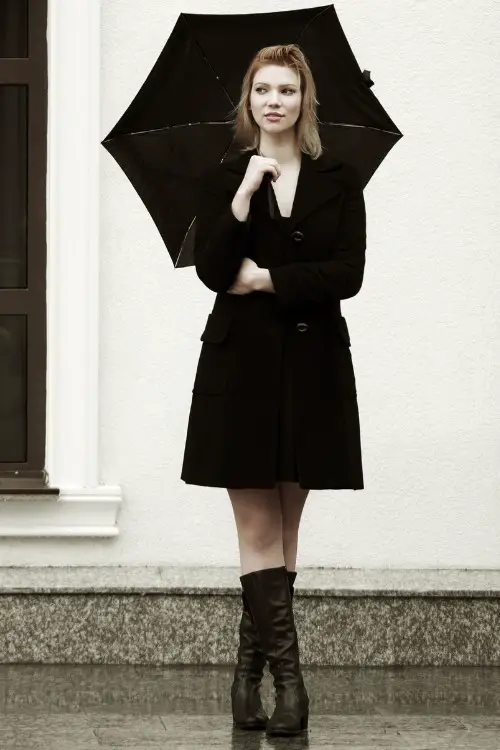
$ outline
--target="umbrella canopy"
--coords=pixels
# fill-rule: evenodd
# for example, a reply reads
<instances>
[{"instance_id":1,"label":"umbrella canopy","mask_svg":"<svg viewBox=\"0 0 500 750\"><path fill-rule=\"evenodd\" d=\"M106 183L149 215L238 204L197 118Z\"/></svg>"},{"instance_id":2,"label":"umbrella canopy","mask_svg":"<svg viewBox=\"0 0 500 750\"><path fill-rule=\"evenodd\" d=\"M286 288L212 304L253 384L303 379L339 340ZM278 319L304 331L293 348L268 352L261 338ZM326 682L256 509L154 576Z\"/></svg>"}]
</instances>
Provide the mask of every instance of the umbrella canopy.
<instances>
[{"instance_id":1,"label":"umbrella canopy","mask_svg":"<svg viewBox=\"0 0 500 750\"><path fill-rule=\"evenodd\" d=\"M333 5L277 12L227 15L181 13L172 32L149 75L126 111L102 142L126 174L154 220L176 268L194 265L193 252L196 204L201 177L208 168L238 153L232 123L227 117L240 97L243 77L255 53L263 47L279 44L298 44L308 60L316 86L320 138L324 147L337 158L357 167L364 187L392 147L402 135L371 90L373 83L367 70L361 71L343 31Z\"/></svg>"}]
</instances>

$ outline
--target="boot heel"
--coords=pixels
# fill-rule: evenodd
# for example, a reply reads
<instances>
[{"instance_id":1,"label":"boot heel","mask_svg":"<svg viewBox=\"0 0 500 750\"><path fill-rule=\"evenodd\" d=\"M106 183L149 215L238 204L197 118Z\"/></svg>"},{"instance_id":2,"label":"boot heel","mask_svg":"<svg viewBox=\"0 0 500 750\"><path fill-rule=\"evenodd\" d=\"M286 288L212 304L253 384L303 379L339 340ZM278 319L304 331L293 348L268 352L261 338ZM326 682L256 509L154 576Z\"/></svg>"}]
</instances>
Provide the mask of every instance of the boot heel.
<instances>
[{"instance_id":1,"label":"boot heel","mask_svg":"<svg viewBox=\"0 0 500 750\"><path fill-rule=\"evenodd\" d=\"M308 714L304 716L303 715L301 722L301 730L304 730L308 728L308 721L309 717Z\"/></svg>"}]
</instances>

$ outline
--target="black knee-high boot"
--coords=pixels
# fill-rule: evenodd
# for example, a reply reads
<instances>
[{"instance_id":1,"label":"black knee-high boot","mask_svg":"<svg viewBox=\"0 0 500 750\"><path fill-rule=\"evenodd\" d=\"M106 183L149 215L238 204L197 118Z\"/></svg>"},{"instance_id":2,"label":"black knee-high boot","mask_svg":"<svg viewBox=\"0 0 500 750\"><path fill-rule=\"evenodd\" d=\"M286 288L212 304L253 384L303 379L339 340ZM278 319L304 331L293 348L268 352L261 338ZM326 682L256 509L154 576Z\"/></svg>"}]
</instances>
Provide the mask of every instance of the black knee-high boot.
<instances>
[{"instance_id":1,"label":"black knee-high boot","mask_svg":"<svg viewBox=\"0 0 500 750\"><path fill-rule=\"evenodd\" d=\"M290 580L285 566L251 572L240 577L241 582L259 637L261 646L268 662L270 671L274 678L274 685L276 692L276 705L275 710L266 727L266 735L293 735L308 727L309 699L304 683L300 667L298 642L293 613Z\"/></svg>"},{"instance_id":2,"label":"black knee-high boot","mask_svg":"<svg viewBox=\"0 0 500 750\"><path fill-rule=\"evenodd\" d=\"M242 592L243 607L239 629L239 639L238 656L231 688L231 696L233 720L233 725L242 729L264 729L270 719L262 706L260 695L260 687L266 662L266 658L260 645L259 637L252 619L245 593ZM287 571L290 592L292 600L294 593L294 583L297 575L297 571Z\"/></svg>"}]
</instances>

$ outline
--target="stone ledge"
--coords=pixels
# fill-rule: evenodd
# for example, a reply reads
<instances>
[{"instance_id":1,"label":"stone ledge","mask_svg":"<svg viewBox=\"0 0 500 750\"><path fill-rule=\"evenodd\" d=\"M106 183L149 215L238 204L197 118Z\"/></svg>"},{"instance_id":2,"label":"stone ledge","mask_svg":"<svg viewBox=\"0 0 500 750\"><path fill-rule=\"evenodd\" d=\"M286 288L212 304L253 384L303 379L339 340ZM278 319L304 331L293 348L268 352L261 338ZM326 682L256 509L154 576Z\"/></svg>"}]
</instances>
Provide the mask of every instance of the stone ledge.
<instances>
[{"instance_id":1,"label":"stone ledge","mask_svg":"<svg viewBox=\"0 0 500 750\"><path fill-rule=\"evenodd\" d=\"M240 596L240 567L209 568L197 567L144 566L130 566L4 567L0 569L0 594L64 594L160 594L194 596ZM478 598L500 598L500 570L424 569L361 569L299 568L295 588L297 597L419 597Z\"/></svg>"},{"instance_id":2,"label":"stone ledge","mask_svg":"<svg viewBox=\"0 0 500 750\"><path fill-rule=\"evenodd\" d=\"M0 663L143 664L234 664L237 651L239 622L242 610L240 568L176 568L160 566L72 567L0 567L0 656ZM355 666L499 666L500 571L476 570L347 570L299 568L293 608L304 665Z\"/></svg>"}]
</instances>

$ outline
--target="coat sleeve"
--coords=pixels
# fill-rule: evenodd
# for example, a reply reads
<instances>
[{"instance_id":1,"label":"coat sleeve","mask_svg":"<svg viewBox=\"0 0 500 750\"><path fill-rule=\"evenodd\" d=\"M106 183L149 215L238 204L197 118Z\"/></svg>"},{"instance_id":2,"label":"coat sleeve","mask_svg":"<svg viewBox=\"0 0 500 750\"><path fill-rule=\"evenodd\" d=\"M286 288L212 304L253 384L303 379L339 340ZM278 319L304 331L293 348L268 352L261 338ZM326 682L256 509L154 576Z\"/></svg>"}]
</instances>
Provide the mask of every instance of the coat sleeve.
<instances>
[{"instance_id":1,"label":"coat sleeve","mask_svg":"<svg viewBox=\"0 0 500 750\"><path fill-rule=\"evenodd\" d=\"M333 300L345 299L355 296L362 286L365 264L366 236L366 216L362 185L357 170L353 167L344 165L345 173L345 192L341 208L338 229L331 260L314 262L292 262L269 270L279 304L285 308L292 308L297 305L310 304L314 306L328 305Z\"/></svg>"},{"instance_id":2,"label":"coat sleeve","mask_svg":"<svg viewBox=\"0 0 500 750\"><path fill-rule=\"evenodd\" d=\"M217 293L226 291L234 282L247 251L249 232L249 219L243 223L235 217L231 208L233 197L227 187L223 186L220 179L220 165L203 173L197 199L194 247L193 251L196 272L201 281L210 289Z\"/></svg>"}]
</instances>

